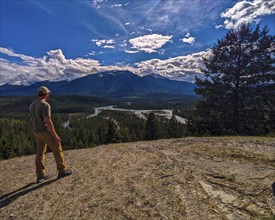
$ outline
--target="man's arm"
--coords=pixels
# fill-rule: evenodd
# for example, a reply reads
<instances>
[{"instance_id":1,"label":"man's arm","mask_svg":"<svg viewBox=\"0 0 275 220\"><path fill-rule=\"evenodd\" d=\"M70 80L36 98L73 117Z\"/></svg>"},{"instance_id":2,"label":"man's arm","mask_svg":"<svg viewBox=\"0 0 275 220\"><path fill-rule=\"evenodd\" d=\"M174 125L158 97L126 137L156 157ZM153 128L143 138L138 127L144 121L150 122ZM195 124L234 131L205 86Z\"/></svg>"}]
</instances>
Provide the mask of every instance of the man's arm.
<instances>
[{"instance_id":1,"label":"man's arm","mask_svg":"<svg viewBox=\"0 0 275 220\"><path fill-rule=\"evenodd\" d=\"M60 143L61 141L60 137L58 136L55 130L54 125L51 119L51 117L44 117L44 121L48 129L48 130L52 135L55 140L56 143Z\"/></svg>"}]
</instances>

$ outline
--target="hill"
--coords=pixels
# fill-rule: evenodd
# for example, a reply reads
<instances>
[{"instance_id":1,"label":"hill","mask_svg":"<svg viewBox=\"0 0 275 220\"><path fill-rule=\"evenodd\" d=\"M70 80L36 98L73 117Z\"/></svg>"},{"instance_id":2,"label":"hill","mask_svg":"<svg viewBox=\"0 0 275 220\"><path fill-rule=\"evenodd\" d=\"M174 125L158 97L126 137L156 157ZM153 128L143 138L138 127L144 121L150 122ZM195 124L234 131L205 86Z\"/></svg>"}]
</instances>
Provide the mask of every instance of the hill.
<instances>
[{"instance_id":1,"label":"hill","mask_svg":"<svg viewBox=\"0 0 275 220\"><path fill-rule=\"evenodd\" d=\"M141 77L128 71L110 71L90 75L70 81L51 82L47 81L35 83L29 86L11 85L5 84L7 85L0 86L0 96L22 96L33 95L41 85L45 85L50 88L55 95L74 95L97 96L110 99L133 97L159 96L163 96L162 95L171 97L176 96L195 96L193 83L181 81L172 80L154 75L150 75Z\"/></svg>"},{"instance_id":2,"label":"hill","mask_svg":"<svg viewBox=\"0 0 275 220\"><path fill-rule=\"evenodd\" d=\"M109 105L114 103L109 100L103 98L88 96L67 95L69 96L53 96L47 101L51 104L55 106L54 111L60 113L76 112L90 110L96 106ZM29 106L34 100L39 97L33 96L0 96L0 114L19 112L20 113L29 113Z\"/></svg>"},{"instance_id":3,"label":"hill","mask_svg":"<svg viewBox=\"0 0 275 220\"><path fill-rule=\"evenodd\" d=\"M51 180L35 185L34 162L34 156L27 156L4 161L0 161L0 215L2 219L188 219L216 219L275 219L275 200L272 196L271 185L275 180L275 150L274 139L270 138L250 137L191 138L160 140L154 141L107 145L89 149L66 151L65 155L68 165L76 172L71 176L60 180L55 179L55 163L52 154L48 154L46 164L49 173L54 174Z\"/></svg>"}]
</instances>

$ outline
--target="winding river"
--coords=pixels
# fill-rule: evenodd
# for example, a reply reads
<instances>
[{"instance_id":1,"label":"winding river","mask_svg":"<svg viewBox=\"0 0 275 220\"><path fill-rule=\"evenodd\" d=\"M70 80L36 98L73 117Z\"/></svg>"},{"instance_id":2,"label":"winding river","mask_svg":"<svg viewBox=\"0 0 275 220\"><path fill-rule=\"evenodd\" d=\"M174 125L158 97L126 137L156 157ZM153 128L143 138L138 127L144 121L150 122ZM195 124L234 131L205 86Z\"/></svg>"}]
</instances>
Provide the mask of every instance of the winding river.
<instances>
[{"instance_id":1,"label":"winding river","mask_svg":"<svg viewBox=\"0 0 275 220\"><path fill-rule=\"evenodd\" d=\"M152 112L153 112L158 115L164 117L168 119L171 119L173 115L173 110L169 109L157 110L139 110L129 109L115 108L112 104L111 106L99 107L95 108L95 113L92 114L87 116L86 118L88 119L89 118L95 117L99 115L101 111L105 110L118 111L133 112L136 116L145 120L147 120L147 115ZM186 124L188 120L177 115L175 115L177 121L183 124ZM69 120L65 122L61 125L65 128L69 126L70 121Z\"/></svg>"}]
</instances>

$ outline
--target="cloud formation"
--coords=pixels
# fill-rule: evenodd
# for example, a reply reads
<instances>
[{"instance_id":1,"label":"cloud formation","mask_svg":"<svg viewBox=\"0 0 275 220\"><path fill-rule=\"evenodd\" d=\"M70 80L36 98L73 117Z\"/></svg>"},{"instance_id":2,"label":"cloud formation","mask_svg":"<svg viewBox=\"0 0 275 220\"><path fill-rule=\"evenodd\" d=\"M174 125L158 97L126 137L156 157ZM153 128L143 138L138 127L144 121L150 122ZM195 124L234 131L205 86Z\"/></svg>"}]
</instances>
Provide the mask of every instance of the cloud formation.
<instances>
[{"instance_id":1,"label":"cloud formation","mask_svg":"<svg viewBox=\"0 0 275 220\"><path fill-rule=\"evenodd\" d=\"M183 43L187 43L191 45L194 45L195 41L196 38L191 36L190 33L187 33L183 39L181 39Z\"/></svg>"},{"instance_id":2,"label":"cloud formation","mask_svg":"<svg viewBox=\"0 0 275 220\"><path fill-rule=\"evenodd\" d=\"M92 43L93 42L99 47L104 48L115 49L115 40L111 39L106 39L108 40L104 39L100 39L102 40L96 39L92 39Z\"/></svg>"},{"instance_id":3,"label":"cloud formation","mask_svg":"<svg viewBox=\"0 0 275 220\"><path fill-rule=\"evenodd\" d=\"M1 71L1 75L0 86L7 83L15 85L28 85L31 83L48 80L50 81L71 80L82 77L87 75L104 71L121 70L127 70L135 72L135 70L127 66L103 66L96 60L79 58L73 59L66 59L61 49L55 50L50 50L47 55L40 58L35 58L27 56L22 54L18 54L11 50L6 48L0 48L0 52L5 55L14 57L18 57L22 62L21 63L17 63L9 61L3 58L0 59Z\"/></svg>"},{"instance_id":4,"label":"cloud formation","mask_svg":"<svg viewBox=\"0 0 275 220\"><path fill-rule=\"evenodd\" d=\"M251 23L255 22L258 23L260 19L261 16L270 15L275 13L275 0L254 0L250 1L246 0L242 0L242 1L237 2L233 7L228 9L224 12L220 16L225 19L224 23L224 27L228 29L235 29L239 28L242 23ZM221 26L221 25L216 26L216 28L222 27Z\"/></svg>"},{"instance_id":5,"label":"cloud formation","mask_svg":"<svg viewBox=\"0 0 275 220\"><path fill-rule=\"evenodd\" d=\"M132 72L141 76L153 73L156 74L173 79L189 81L193 81L196 74L200 74L203 66L202 59L203 56L209 56L210 52L206 51L195 53L185 56L174 57L166 60L154 59L141 62L132 67L125 65L102 66L98 60L80 58L72 59L67 59L64 55L61 49L53 50L48 51L46 55L41 58L35 58L21 54L16 54L13 50L5 48L0 48L0 52L6 56L19 58L22 62L12 62L4 58L0 58L1 72L1 76L0 85L8 84L19 85L28 85L35 82L50 80L49 81L71 80L85 76L90 74L94 74L100 72L117 70L122 71L127 70Z\"/></svg>"},{"instance_id":6,"label":"cloud formation","mask_svg":"<svg viewBox=\"0 0 275 220\"><path fill-rule=\"evenodd\" d=\"M196 53L191 54L184 56L180 56L164 60L156 59L149 60L138 63L137 65L138 75L145 75L153 73L172 79L188 81L194 81L194 76L201 73L201 69L204 67L203 62L203 57L208 58L211 54L211 50L203 51Z\"/></svg>"},{"instance_id":7,"label":"cloud formation","mask_svg":"<svg viewBox=\"0 0 275 220\"><path fill-rule=\"evenodd\" d=\"M148 53L152 53L157 52L157 49L160 49L164 45L171 40L172 36L165 36L158 34L149 34L151 35L146 35L134 38L129 40L129 43L132 44L132 49L133 47L134 51L142 51Z\"/></svg>"}]
</instances>

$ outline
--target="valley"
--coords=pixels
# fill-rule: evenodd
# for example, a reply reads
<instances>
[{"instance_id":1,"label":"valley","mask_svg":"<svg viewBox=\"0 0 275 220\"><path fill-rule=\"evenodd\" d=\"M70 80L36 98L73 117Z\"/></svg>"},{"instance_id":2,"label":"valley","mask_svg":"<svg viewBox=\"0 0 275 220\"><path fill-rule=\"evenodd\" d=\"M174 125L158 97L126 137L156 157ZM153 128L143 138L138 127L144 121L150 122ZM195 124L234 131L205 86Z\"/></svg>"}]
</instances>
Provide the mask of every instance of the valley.
<instances>
[{"instance_id":1,"label":"valley","mask_svg":"<svg viewBox=\"0 0 275 220\"><path fill-rule=\"evenodd\" d=\"M138 117L142 119L147 120L148 115L152 112L160 117L163 117L169 120L172 118L173 114L173 110L169 109L165 109L161 110L162 109L148 110L149 109L143 110L127 109L119 108L115 108L114 104L110 106L98 107L97 106L94 110L94 113L87 116L86 117L87 119L99 116L100 113L105 110L110 111L115 111L128 112L132 113ZM185 124L187 123L187 119L177 115L175 115L176 120L180 123ZM70 121L69 120L67 121L62 123L62 125L65 129L66 128L69 126Z\"/></svg>"}]
</instances>

